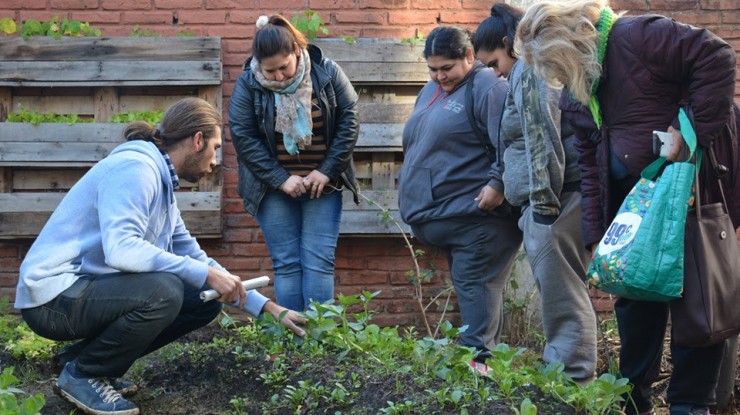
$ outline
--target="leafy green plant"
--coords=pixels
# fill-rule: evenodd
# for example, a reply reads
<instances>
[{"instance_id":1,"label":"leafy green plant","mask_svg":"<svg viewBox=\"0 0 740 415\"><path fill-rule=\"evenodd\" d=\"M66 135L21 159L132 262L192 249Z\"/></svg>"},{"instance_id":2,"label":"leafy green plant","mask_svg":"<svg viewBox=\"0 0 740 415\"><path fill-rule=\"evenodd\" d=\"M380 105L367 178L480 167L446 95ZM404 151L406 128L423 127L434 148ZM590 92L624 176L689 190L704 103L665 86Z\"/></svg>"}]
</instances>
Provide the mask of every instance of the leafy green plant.
<instances>
[{"instance_id":1,"label":"leafy green plant","mask_svg":"<svg viewBox=\"0 0 740 415\"><path fill-rule=\"evenodd\" d=\"M9 35L16 33L17 29L17 26L15 22L12 18L6 17L2 17L4 18L0 18L0 31L2 31L6 36Z\"/></svg>"},{"instance_id":2,"label":"leafy green plant","mask_svg":"<svg viewBox=\"0 0 740 415\"><path fill-rule=\"evenodd\" d=\"M402 44L406 44L414 46L423 44L425 41L425 36L420 32L418 30L414 37L404 38L401 41Z\"/></svg>"},{"instance_id":3,"label":"leafy green plant","mask_svg":"<svg viewBox=\"0 0 740 415\"><path fill-rule=\"evenodd\" d=\"M150 124L155 125L159 123L162 119L164 115L164 111L156 110L150 111L131 112L115 114L109 118L109 122L114 123L128 123L136 121L145 121Z\"/></svg>"},{"instance_id":4,"label":"leafy green plant","mask_svg":"<svg viewBox=\"0 0 740 415\"><path fill-rule=\"evenodd\" d=\"M78 123L92 123L94 120L90 118L83 118L76 114L62 114L50 113L44 114L23 108L18 112L10 112L5 122L24 123L30 123L34 125L41 123L65 123L70 125Z\"/></svg>"},{"instance_id":5,"label":"leafy green plant","mask_svg":"<svg viewBox=\"0 0 740 415\"><path fill-rule=\"evenodd\" d=\"M129 34L129 37L133 37L137 38L144 37L158 37L162 36L160 34L155 32L148 29L142 29L139 25L135 25L133 28L132 33Z\"/></svg>"},{"instance_id":6,"label":"leafy green plant","mask_svg":"<svg viewBox=\"0 0 740 415\"><path fill-rule=\"evenodd\" d=\"M340 35L340 38L346 42L346 43L351 45L357 43L357 39L355 37L346 35Z\"/></svg>"},{"instance_id":7,"label":"leafy green plant","mask_svg":"<svg viewBox=\"0 0 740 415\"><path fill-rule=\"evenodd\" d=\"M101 36L103 31L93 28L89 23L85 23L75 20L70 20L65 17L62 21L58 21L58 17L54 16L47 22L43 22L33 19L29 19L23 22L21 26L21 35L25 40L32 36L50 36L59 39L63 36L77 37L94 36Z\"/></svg>"},{"instance_id":8,"label":"leafy green plant","mask_svg":"<svg viewBox=\"0 0 740 415\"><path fill-rule=\"evenodd\" d=\"M319 34L327 35L329 31L325 26L324 20L314 11L310 10L307 10L300 14L295 15L292 19L292 23L295 28L305 35L308 40L312 40L318 37Z\"/></svg>"},{"instance_id":9,"label":"leafy green plant","mask_svg":"<svg viewBox=\"0 0 740 415\"><path fill-rule=\"evenodd\" d=\"M26 392L13 386L18 383L18 379L13 374L14 368L10 367L4 369L0 377L0 414L6 415L38 415L46 403L42 394L36 394L28 397L18 402L18 396Z\"/></svg>"}]
</instances>

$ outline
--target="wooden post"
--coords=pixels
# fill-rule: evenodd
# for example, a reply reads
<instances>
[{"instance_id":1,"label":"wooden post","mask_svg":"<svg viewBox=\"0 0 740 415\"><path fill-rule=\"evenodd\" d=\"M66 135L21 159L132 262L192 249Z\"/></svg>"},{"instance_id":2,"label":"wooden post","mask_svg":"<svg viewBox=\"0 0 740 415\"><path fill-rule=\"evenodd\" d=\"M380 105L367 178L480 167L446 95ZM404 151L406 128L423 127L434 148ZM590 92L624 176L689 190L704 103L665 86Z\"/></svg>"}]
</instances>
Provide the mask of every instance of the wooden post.
<instances>
[{"instance_id":1,"label":"wooden post","mask_svg":"<svg viewBox=\"0 0 740 415\"><path fill-rule=\"evenodd\" d=\"M0 122L5 122L12 107L12 96L11 89L6 87L0 87Z\"/></svg>"},{"instance_id":2,"label":"wooden post","mask_svg":"<svg viewBox=\"0 0 740 415\"><path fill-rule=\"evenodd\" d=\"M96 122L103 123L108 122L110 117L115 114L120 112L119 107L119 99L117 89L114 87L101 87L95 89L94 106L94 118Z\"/></svg>"}]
</instances>

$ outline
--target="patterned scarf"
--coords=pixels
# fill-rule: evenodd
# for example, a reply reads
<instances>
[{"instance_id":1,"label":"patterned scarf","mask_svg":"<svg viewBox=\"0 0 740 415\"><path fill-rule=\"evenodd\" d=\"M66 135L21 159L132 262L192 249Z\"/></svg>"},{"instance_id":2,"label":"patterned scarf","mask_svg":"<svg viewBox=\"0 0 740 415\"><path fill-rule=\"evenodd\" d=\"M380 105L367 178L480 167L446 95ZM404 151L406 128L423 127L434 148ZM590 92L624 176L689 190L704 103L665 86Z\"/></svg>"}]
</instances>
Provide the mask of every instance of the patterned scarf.
<instances>
[{"instance_id":1,"label":"patterned scarf","mask_svg":"<svg viewBox=\"0 0 740 415\"><path fill-rule=\"evenodd\" d=\"M276 123L275 130L283 134L283 141L288 154L295 155L307 145L311 145L312 128L311 107L312 85L310 73L311 65L307 50L302 48L300 58L297 63L296 74L292 77L279 82L266 79L257 60L252 58L250 67L258 83L272 91L275 97L276 109Z\"/></svg>"},{"instance_id":2,"label":"patterned scarf","mask_svg":"<svg viewBox=\"0 0 740 415\"><path fill-rule=\"evenodd\" d=\"M602 9L599 21L597 22L596 27L599 33L598 48L598 61L599 65L603 65L603 60L605 55L609 34L613 25L618 18L609 7ZM600 79L598 77L592 85L591 96L589 102L589 108L592 114L594 121L600 130L602 123L602 116L598 98L596 94L599 86Z\"/></svg>"}]
</instances>

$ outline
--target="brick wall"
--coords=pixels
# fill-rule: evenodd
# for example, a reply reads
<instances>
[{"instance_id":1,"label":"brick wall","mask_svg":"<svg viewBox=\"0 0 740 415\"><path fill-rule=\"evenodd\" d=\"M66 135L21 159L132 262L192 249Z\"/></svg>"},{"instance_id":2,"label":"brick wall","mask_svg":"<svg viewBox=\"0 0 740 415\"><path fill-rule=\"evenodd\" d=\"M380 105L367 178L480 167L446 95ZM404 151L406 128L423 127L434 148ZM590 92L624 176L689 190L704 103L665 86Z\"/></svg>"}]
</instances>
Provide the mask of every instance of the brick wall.
<instances>
[{"instance_id":1,"label":"brick wall","mask_svg":"<svg viewBox=\"0 0 740 415\"><path fill-rule=\"evenodd\" d=\"M174 36L180 31L222 38L224 67L224 104L226 108L235 80L241 72L240 66L248 55L255 22L260 15L278 13L290 17L303 10L313 10L326 20L330 36L347 35L357 37L408 38L420 33L426 34L439 24L458 24L472 29L488 14L492 1L488 0L285 0L278 1L252 0L4 0L0 6L0 17L12 17L17 20L35 19L45 21L54 16L87 22L103 31L104 36L128 36L136 25L164 36ZM420 324L418 309L412 298L413 291L404 274L413 265L400 237L341 237L337 254L337 292L352 294L362 290L383 291L373 306L382 312L375 320L380 324ZM227 144L224 150L224 235L221 239L200 241L208 253L236 274L246 278L266 274L271 275L269 255L255 220L244 212L236 190L236 163L233 147ZM615 10L629 10L631 14L654 13L672 16L680 21L710 28L740 51L740 3L736 0L616 0L611 4ZM0 241L0 297L13 297L19 265L31 241ZM439 270L435 280L428 288L427 294L431 295L440 289L445 264L443 258L435 258ZM595 303L601 311L610 310L611 300L601 298ZM735 91L740 98L740 80ZM264 292L272 296L271 289Z\"/></svg>"}]
</instances>

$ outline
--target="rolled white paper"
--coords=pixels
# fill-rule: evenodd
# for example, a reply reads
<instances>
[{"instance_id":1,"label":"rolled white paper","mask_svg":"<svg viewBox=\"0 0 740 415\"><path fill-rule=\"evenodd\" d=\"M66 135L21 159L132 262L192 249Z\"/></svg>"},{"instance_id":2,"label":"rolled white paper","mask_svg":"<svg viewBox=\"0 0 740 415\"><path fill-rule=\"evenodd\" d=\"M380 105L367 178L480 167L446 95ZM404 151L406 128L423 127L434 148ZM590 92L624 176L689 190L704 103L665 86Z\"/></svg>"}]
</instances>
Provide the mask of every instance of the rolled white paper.
<instances>
[{"instance_id":1,"label":"rolled white paper","mask_svg":"<svg viewBox=\"0 0 740 415\"><path fill-rule=\"evenodd\" d=\"M267 275L251 279L242 281L242 284L245 290L249 290L258 288L263 287L268 285L270 279ZM219 294L216 290L211 289L200 292L200 299L205 302L213 300L219 297Z\"/></svg>"}]
</instances>

